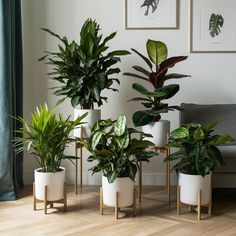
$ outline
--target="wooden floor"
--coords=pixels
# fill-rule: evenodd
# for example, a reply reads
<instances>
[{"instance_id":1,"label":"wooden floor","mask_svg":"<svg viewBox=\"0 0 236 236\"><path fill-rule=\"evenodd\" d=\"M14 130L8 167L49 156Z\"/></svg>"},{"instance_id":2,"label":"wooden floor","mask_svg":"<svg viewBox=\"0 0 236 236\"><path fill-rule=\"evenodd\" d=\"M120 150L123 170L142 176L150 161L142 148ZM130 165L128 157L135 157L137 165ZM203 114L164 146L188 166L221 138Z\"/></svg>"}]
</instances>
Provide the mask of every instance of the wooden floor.
<instances>
[{"instance_id":1,"label":"wooden floor","mask_svg":"<svg viewBox=\"0 0 236 236\"><path fill-rule=\"evenodd\" d=\"M104 210L104 216L99 215L98 205L99 205L99 186L86 186L77 196L73 192L73 187L69 188L68 199L68 211L64 214L63 208L60 204L56 205L54 209L48 209L48 215L44 215L43 208L43 204L39 203L37 211L33 211L32 200L32 188L28 186L22 192L19 200L8 202L0 202L0 235L19 235L23 236L32 235L65 235L108 236L123 236L130 235L143 236L147 235L170 236L178 235L183 236L207 235L222 236L236 236L236 189L232 190L213 190L213 216L209 218L207 214L203 214L203 220L198 223L196 212L189 212L188 209L183 209L181 216L176 216L175 189L172 189L171 198L171 204L168 206L164 189L159 187L144 187L142 202L137 217L132 217L132 209L124 209L119 214L120 219L114 220L114 210L109 208Z\"/></svg>"}]
</instances>

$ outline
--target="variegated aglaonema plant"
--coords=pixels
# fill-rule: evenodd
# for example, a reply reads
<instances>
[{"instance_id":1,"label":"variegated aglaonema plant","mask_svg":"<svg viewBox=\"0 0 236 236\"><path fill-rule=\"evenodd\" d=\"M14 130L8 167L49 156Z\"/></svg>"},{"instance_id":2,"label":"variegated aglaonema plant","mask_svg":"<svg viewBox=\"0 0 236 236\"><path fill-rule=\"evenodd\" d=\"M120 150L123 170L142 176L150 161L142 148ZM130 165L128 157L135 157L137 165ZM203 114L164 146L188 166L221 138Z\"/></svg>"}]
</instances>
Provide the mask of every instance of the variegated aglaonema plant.
<instances>
[{"instance_id":1,"label":"variegated aglaonema plant","mask_svg":"<svg viewBox=\"0 0 236 236\"><path fill-rule=\"evenodd\" d=\"M228 135L220 135L212 134L213 128L217 125L218 121L216 121L209 124L205 125L194 123L184 124L179 128L171 132L168 141L168 146L171 147L179 148L179 150L173 153L166 158L165 162L175 161L173 168L177 173L179 172L192 175L199 175L204 176L215 170L215 168L224 164L223 156L217 146L230 142L235 141L232 137Z\"/></svg>"},{"instance_id":2,"label":"variegated aglaonema plant","mask_svg":"<svg viewBox=\"0 0 236 236\"><path fill-rule=\"evenodd\" d=\"M180 62L188 58L185 56L178 56L167 58L168 52L167 46L163 42L151 40L149 39L146 44L146 49L148 54L148 58L136 50L132 48L131 50L143 59L148 66L149 70L136 65L132 67L139 73L124 73L124 75L134 77L146 81L152 85L153 89L150 91L140 84L136 83L133 83L132 88L138 92L145 97L136 97L128 101L140 101L145 108L145 110L138 111L133 114L133 122L135 126L143 126L148 124L152 122L159 121L162 113L166 113L171 110L179 109L179 106L169 106L168 103L162 101L172 98L179 90L179 85L177 84L164 85L167 80L174 79L179 79L185 77L189 77L189 75L180 74L174 73L167 74L169 68L174 67L176 63Z\"/></svg>"},{"instance_id":3,"label":"variegated aglaonema plant","mask_svg":"<svg viewBox=\"0 0 236 236\"><path fill-rule=\"evenodd\" d=\"M89 150L91 154L88 159L88 162L97 161L96 165L90 169L94 173L102 171L103 175L107 177L109 183L113 183L116 178L128 177L134 181L136 173L141 161L149 162L149 159L157 155L156 152L154 152L147 150L148 147L153 145L153 143L149 141L143 140L147 135L136 130L131 128L127 128L126 121L126 117L122 114L118 119L114 121L110 119L97 121L91 130L92 134L89 139L84 141L85 147ZM135 138L138 136L140 138Z\"/></svg>"}]
</instances>

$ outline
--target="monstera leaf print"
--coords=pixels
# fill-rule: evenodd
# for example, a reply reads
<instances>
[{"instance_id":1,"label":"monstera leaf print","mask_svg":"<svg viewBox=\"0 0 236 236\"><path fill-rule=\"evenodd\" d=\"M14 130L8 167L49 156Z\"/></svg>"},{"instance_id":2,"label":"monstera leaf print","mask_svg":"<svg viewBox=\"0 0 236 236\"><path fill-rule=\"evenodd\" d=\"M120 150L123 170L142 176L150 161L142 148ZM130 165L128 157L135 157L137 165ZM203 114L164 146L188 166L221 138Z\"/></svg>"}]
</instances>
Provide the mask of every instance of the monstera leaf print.
<instances>
[{"instance_id":1,"label":"monstera leaf print","mask_svg":"<svg viewBox=\"0 0 236 236\"><path fill-rule=\"evenodd\" d=\"M213 38L217 36L221 33L221 29L223 26L224 22L224 18L219 14L215 14L213 12L210 18L209 25L209 29L211 37L213 37Z\"/></svg>"},{"instance_id":2,"label":"monstera leaf print","mask_svg":"<svg viewBox=\"0 0 236 236\"><path fill-rule=\"evenodd\" d=\"M146 15L146 17L149 13L150 6L152 9L152 13L155 12L158 6L159 2L159 0L145 0L143 4L142 3L141 7L147 7L146 11L144 15Z\"/></svg>"}]
</instances>

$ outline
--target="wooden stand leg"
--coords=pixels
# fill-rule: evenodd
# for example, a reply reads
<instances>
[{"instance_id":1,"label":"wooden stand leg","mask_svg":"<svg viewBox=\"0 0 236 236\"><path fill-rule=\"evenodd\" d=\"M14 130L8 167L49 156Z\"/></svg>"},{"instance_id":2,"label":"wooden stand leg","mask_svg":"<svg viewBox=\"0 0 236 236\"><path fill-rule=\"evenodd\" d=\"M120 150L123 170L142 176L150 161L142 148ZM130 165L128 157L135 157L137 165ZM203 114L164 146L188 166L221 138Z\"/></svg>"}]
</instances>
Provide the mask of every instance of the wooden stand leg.
<instances>
[{"instance_id":1,"label":"wooden stand leg","mask_svg":"<svg viewBox=\"0 0 236 236\"><path fill-rule=\"evenodd\" d=\"M101 186L100 191L100 214L103 215L103 191Z\"/></svg>"},{"instance_id":2,"label":"wooden stand leg","mask_svg":"<svg viewBox=\"0 0 236 236\"><path fill-rule=\"evenodd\" d=\"M139 192L138 190L139 196L138 194L139 198L139 202L141 202L142 192L142 161L140 161L139 177Z\"/></svg>"},{"instance_id":3,"label":"wooden stand leg","mask_svg":"<svg viewBox=\"0 0 236 236\"><path fill-rule=\"evenodd\" d=\"M75 194L78 194L78 159L76 159L75 162ZM77 144L77 140L76 138L75 149L75 153L76 157L78 157Z\"/></svg>"},{"instance_id":4,"label":"wooden stand leg","mask_svg":"<svg viewBox=\"0 0 236 236\"><path fill-rule=\"evenodd\" d=\"M53 208L53 202L50 202L50 208Z\"/></svg>"},{"instance_id":5,"label":"wooden stand leg","mask_svg":"<svg viewBox=\"0 0 236 236\"><path fill-rule=\"evenodd\" d=\"M136 216L136 189L134 186L133 195L133 216Z\"/></svg>"},{"instance_id":6,"label":"wooden stand leg","mask_svg":"<svg viewBox=\"0 0 236 236\"><path fill-rule=\"evenodd\" d=\"M35 212L36 208L36 202L35 189L35 183L33 183L33 209Z\"/></svg>"},{"instance_id":7,"label":"wooden stand leg","mask_svg":"<svg viewBox=\"0 0 236 236\"><path fill-rule=\"evenodd\" d=\"M212 186L210 189L210 194L209 198L210 196L208 207L208 215L211 216L212 214Z\"/></svg>"},{"instance_id":8,"label":"wooden stand leg","mask_svg":"<svg viewBox=\"0 0 236 236\"><path fill-rule=\"evenodd\" d=\"M180 187L178 184L177 189L177 215L180 215Z\"/></svg>"},{"instance_id":9,"label":"wooden stand leg","mask_svg":"<svg viewBox=\"0 0 236 236\"><path fill-rule=\"evenodd\" d=\"M83 181L83 147L81 143L80 152L80 186L82 189ZM83 132L84 134L83 126L81 126L81 142L83 139Z\"/></svg>"},{"instance_id":10,"label":"wooden stand leg","mask_svg":"<svg viewBox=\"0 0 236 236\"><path fill-rule=\"evenodd\" d=\"M45 186L44 189L44 213L47 214L47 186Z\"/></svg>"},{"instance_id":11,"label":"wooden stand leg","mask_svg":"<svg viewBox=\"0 0 236 236\"><path fill-rule=\"evenodd\" d=\"M167 186L167 191L168 201L170 204L170 162L167 162L167 184L166 182ZM170 154L170 149L168 146L167 151L167 156L171 155Z\"/></svg>"},{"instance_id":12,"label":"wooden stand leg","mask_svg":"<svg viewBox=\"0 0 236 236\"><path fill-rule=\"evenodd\" d=\"M65 182L64 185L64 211L67 211L67 186Z\"/></svg>"},{"instance_id":13,"label":"wooden stand leg","mask_svg":"<svg viewBox=\"0 0 236 236\"><path fill-rule=\"evenodd\" d=\"M198 220L201 220L201 190L199 190L198 193L198 208L197 206L198 214Z\"/></svg>"},{"instance_id":14,"label":"wooden stand leg","mask_svg":"<svg viewBox=\"0 0 236 236\"><path fill-rule=\"evenodd\" d=\"M118 205L118 195L119 197L118 192L116 192L116 198L115 211L115 219L118 219L118 210L119 212Z\"/></svg>"}]
</instances>

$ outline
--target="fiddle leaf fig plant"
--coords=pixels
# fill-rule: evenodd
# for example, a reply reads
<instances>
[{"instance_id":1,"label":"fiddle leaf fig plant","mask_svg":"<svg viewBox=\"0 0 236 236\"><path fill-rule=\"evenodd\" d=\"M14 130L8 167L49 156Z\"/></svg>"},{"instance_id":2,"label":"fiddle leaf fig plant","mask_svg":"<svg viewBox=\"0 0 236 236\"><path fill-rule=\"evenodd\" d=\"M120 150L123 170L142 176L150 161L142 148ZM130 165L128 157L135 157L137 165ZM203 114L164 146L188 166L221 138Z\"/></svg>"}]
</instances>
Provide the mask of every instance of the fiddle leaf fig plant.
<instances>
[{"instance_id":1,"label":"fiddle leaf fig plant","mask_svg":"<svg viewBox=\"0 0 236 236\"><path fill-rule=\"evenodd\" d=\"M228 142L235 141L232 137L228 135L216 135L212 134L214 126L219 122L215 121L207 125L203 125L195 123L184 124L179 128L171 132L168 141L168 146L178 148L180 149L167 157L164 161L167 162L174 161L178 161L173 167L177 172L181 172L186 174L197 175L205 176L215 169L215 168L224 164L223 158L221 153L217 146Z\"/></svg>"},{"instance_id":2,"label":"fiddle leaf fig plant","mask_svg":"<svg viewBox=\"0 0 236 236\"><path fill-rule=\"evenodd\" d=\"M110 47L106 44L116 36L116 31L104 38L102 34L99 34L100 29L98 23L92 19L88 19L83 25L80 34L80 42L79 44L73 40L72 43L68 41L67 37L62 37L48 29L41 29L60 40L61 44L58 45L58 52L53 52L45 51L45 56L39 59L39 61L44 61L45 63L53 66L53 71L48 73L51 79L59 83L58 87L54 88L55 90L54 94L58 96L64 96L64 99L69 98L73 107L80 105L82 109L92 109L96 103L99 108L103 103L103 101L107 101L107 97L101 95L102 91L106 89L114 91L118 91L116 88L112 87L114 82L119 84L119 80L113 75L120 73L119 67L114 67L120 60L120 56L131 54L125 50L117 50L106 53L109 48Z\"/></svg>"},{"instance_id":3,"label":"fiddle leaf fig plant","mask_svg":"<svg viewBox=\"0 0 236 236\"><path fill-rule=\"evenodd\" d=\"M89 163L95 161L98 163L91 169L94 175L94 173L102 171L103 175L108 179L109 183L113 183L116 178L124 177L128 177L134 181L136 173L141 161L149 162L149 159L157 155L158 153L147 150L148 147L153 146L152 142L144 140L147 135L143 133L131 128L127 128L126 116L122 115L116 120L112 120L110 119L97 121L91 130L92 134L90 138L84 141L85 147L90 151L91 155L88 159ZM138 133L139 138L136 137Z\"/></svg>"},{"instance_id":4,"label":"fiddle leaf fig plant","mask_svg":"<svg viewBox=\"0 0 236 236\"><path fill-rule=\"evenodd\" d=\"M151 84L154 90L148 90L142 85L137 83L133 83L132 88L143 96L139 97L136 97L128 101L140 101L145 108L145 110L138 111L133 114L133 122L135 126L143 126L148 124L152 122L159 121L162 113L166 113L173 110L179 109L179 106L171 106L167 103L162 101L172 98L179 90L179 85L175 84L165 85L165 82L171 79L178 79L190 76L188 75L173 73L167 73L169 68L175 67L175 64L187 59L187 56L180 56L172 57L168 58L168 50L166 44L162 42L149 39L146 44L146 49L148 56L148 58L136 50L132 48L131 50L144 60L143 61L147 64L147 69L143 67L136 65L132 68L139 73L129 73L131 72L124 73L124 75L137 78L147 82Z\"/></svg>"}]
</instances>

